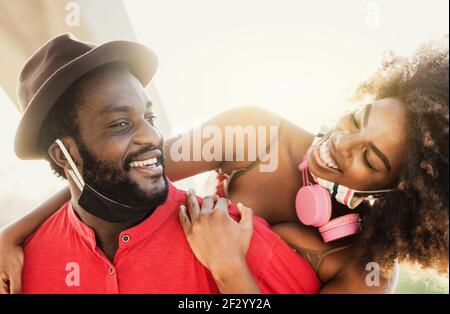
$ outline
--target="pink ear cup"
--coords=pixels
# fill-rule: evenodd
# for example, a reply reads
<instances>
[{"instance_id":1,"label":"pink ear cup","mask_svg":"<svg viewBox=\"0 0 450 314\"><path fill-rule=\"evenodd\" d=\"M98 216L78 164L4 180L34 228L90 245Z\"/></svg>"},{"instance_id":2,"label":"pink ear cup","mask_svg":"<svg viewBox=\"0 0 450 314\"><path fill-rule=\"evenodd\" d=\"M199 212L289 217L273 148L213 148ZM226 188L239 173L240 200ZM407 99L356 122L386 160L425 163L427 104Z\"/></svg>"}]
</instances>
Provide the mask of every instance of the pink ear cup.
<instances>
[{"instance_id":1,"label":"pink ear cup","mask_svg":"<svg viewBox=\"0 0 450 314\"><path fill-rule=\"evenodd\" d=\"M358 233L361 229L360 217L359 214L353 213L354 214L349 214L341 216L330 221L321 227L320 226L319 231L325 243L341 238L349 236Z\"/></svg>"},{"instance_id":2,"label":"pink ear cup","mask_svg":"<svg viewBox=\"0 0 450 314\"><path fill-rule=\"evenodd\" d=\"M304 186L298 191L296 198L296 212L298 217L303 224L312 226L319 227L327 223L331 217L332 207L331 203L331 199L329 193L326 189L321 186L317 185L310 185Z\"/></svg>"},{"instance_id":3,"label":"pink ear cup","mask_svg":"<svg viewBox=\"0 0 450 314\"><path fill-rule=\"evenodd\" d=\"M302 178L306 185L299 190L296 196L296 212L299 219L303 224L317 227L325 243L332 241L358 233L361 230L360 215L355 213L341 216L330 221L332 210L331 197L329 191L325 188L317 184L311 185L308 179L306 157L312 149L312 145L308 151L299 167L299 169L302 174Z\"/></svg>"}]
</instances>

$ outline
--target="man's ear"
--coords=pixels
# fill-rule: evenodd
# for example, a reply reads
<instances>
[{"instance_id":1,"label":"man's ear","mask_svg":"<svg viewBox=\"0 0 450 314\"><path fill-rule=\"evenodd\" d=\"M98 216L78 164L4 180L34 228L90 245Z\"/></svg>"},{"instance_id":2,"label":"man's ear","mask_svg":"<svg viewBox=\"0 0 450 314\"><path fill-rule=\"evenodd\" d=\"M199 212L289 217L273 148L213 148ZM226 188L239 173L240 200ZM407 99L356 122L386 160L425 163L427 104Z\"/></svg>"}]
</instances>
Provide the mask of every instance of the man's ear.
<instances>
[{"instance_id":1,"label":"man's ear","mask_svg":"<svg viewBox=\"0 0 450 314\"><path fill-rule=\"evenodd\" d=\"M53 142L48 149L48 153L50 157L56 164L66 170L71 168L69 163L63 152L57 143ZM77 160L78 162L80 159L77 146L73 138L69 137L64 139L64 145L67 150L75 163L78 166Z\"/></svg>"},{"instance_id":2,"label":"man's ear","mask_svg":"<svg viewBox=\"0 0 450 314\"><path fill-rule=\"evenodd\" d=\"M69 164L60 147L54 142L49 146L48 150L48 154L53 161L60 167L64 169L66 169L66 166L69 167Z\"/></svg>"}]
</instances>

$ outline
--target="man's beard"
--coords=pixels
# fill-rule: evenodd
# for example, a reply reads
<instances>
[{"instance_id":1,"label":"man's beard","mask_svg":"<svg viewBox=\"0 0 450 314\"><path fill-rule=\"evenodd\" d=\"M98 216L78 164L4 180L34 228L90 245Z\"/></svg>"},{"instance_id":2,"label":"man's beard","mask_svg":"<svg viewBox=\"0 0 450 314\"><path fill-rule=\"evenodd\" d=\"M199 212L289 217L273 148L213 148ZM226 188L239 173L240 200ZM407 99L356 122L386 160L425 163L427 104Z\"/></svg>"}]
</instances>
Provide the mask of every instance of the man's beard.
<instances>
[{"instance_id":1,"label":"man's beard","mask_svg":"<svg viewBox=\"0 0 450 314\"><path fill-rule=\"evenodd\" d=\"M124 164L120 170L114 163L100 160L86 147L81 139L77 139L77 143L80 155L83 161L82 175L85 182L103 195L115 201L131 207L141 208L145 208L145 212L143 218L145 218L152 214L157 207L166 201L168 194L168 183L165 174L164 159L162 155L158 160L163 167L164 188L156 191L145 191L140 188L138 184L131 179L127 172L130 169ZM147 146L132 155L137 156L147 152L159 148Z\"/></svg>"}]
</instances>

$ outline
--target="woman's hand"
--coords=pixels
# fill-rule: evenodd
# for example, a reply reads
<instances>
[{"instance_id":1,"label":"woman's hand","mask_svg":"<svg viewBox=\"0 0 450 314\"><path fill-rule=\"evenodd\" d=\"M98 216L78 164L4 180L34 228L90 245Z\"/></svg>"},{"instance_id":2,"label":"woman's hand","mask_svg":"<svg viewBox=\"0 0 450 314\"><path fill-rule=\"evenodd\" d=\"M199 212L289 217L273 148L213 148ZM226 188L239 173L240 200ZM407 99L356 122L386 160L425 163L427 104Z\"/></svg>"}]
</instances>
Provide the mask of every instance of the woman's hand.
<instances>
[{"instance_id":1,"label":"woman's hand","mask_svg":"<svg viewBox=\"0 0 450 314\"><path fill-rule=\"evenodd\" d=\"M22 270L24 257L23 252L22 246L12 243L2 234L0 234L0 294L17 294L21 293L22 279Z\"/></svg>"},{"instance_id":2,"label":"woman's hand","mask_svg":"<svg viewBox=\"0 0 450 314\"><path fill-rule=\"evenodd\" d=\"M238 207L241 217L239 223L229 216L228 209L230 203L227 199L214 197L205 197L200 208L194 192L190 190L187 197L188 208L182 205L179 211L179 218L189 244L194 254L203 265L210 270L219 288L222 293L259 293L259 289L250 272L246 263L246 256L253 230L253 217L252 210L239 203Z\"/></svg>"},{"instance_id":3,"label":"woman's hand","mask_svg":"<svg viewBox=\"0 0 450 314\"><path fill-rule=\"evenodd\" d=\"M227 211L230 203L227 199L210 196L204 198L200 208L195 193L191 189L188 193L187 201L188 203L188 209L183 204L180 208L180 220L191 248L199 261L212 272L218 271L233 266L245 264L245 259L253 230L252 210L240 204L238 206L241 216L240 223L232 219Z\"/></svg>"}]
</instances>

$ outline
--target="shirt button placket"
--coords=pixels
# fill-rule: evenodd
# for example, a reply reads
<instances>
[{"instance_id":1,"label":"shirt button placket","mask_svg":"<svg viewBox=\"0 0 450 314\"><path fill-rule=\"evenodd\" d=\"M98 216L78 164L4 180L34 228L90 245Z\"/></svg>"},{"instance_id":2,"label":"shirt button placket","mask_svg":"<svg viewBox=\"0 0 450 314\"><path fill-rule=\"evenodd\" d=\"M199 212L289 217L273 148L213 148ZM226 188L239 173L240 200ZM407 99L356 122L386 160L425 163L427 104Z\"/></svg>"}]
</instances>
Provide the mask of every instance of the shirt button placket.
<instances>
[{"instance_id":1,"label":"shirt button placket","mask_svg":"<svg viewBox=\"0 0 450 314\"><path fill-rule=\"evenodd\" d=\"M108 290L112 293L120 293L118 284L117 271L113 265L109 265L108 270ZM120 238L122 243L125 244L129 242L131 238L130 239L130 235L126 234L123 234Z\"/></svg>"},{"instance_id":2,"label":"shirt button placket","mask_svg":"<svg viewBox=\"0 0 450 314\"><path fill-rule=\"evenodd\" d=\"M111 265L108 268L108 289L110 293L119 293L119 290L117 277L115 268Z\"/></svg>"}]
</instances>

